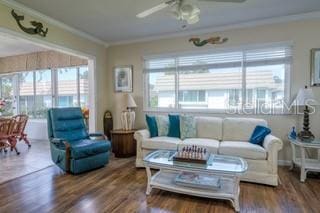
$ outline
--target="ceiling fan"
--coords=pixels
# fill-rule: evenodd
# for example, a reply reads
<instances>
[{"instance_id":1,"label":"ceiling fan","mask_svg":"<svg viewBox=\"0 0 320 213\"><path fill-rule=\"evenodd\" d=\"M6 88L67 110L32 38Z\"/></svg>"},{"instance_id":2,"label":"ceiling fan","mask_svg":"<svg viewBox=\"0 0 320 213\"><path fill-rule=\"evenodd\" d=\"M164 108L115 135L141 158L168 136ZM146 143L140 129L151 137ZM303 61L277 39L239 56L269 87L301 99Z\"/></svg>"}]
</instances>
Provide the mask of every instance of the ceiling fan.
<instances>
[{"instance_id":1,"label":"ceiling fan","mask_svg":"<svg viewBox=\"0 0 320 213\"><path fill-rule=\"evenodd\" d=\"M166 8L169 7L173 8L172 12L175 18L179 20L185 21L189 24L193 24L198 23L200 19L199 14L200 16L200 10L196 5L188 3L184 0L169 0L167 1L162 3L156 6L142 12L136 15L139 18L144 18L150 15ZM232 3L241 3L247 1L245 0L198 0L200 1L204 1Z\"/></svg>"}]
</instances>

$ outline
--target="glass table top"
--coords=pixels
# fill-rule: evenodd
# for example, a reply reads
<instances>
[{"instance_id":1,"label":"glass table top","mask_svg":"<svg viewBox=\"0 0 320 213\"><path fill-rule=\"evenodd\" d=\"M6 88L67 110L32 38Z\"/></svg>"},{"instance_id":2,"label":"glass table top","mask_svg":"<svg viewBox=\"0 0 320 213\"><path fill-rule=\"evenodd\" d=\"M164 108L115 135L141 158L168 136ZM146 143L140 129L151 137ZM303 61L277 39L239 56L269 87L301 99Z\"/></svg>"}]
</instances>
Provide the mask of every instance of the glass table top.
<instances>
[{"instance_id":1,"label":"glass table top","mask_svg":"<svg viewBox=\"0 0 320 213\"><path fill-rule=\"evenodd\" d=\"M152 166L177 168L186 168L196 170L202 170L210 172L210 171L214 172L231 173L244 173L247 169L247 163L244 159L237 157L221 155L217 155L211 154L207 163L207 164L192 163L175 161L172 158L176 151L162 150L157 150L147 155L144 159L144 161L147 165Z\"/></svg>"},{"instance_id":2,"label":"glass table top","mask_svg":"<svg viewBox=\"0 0 320 213\"><path fill-rule=\"evenodd\" d=\"M298 138L299 137L295 138L295 139L288 136L289 141L297 145L309 147L307 146L318 147L320 148L320 139L315 139L312 141L303 141Z\"/></svg>"}]
</instances>

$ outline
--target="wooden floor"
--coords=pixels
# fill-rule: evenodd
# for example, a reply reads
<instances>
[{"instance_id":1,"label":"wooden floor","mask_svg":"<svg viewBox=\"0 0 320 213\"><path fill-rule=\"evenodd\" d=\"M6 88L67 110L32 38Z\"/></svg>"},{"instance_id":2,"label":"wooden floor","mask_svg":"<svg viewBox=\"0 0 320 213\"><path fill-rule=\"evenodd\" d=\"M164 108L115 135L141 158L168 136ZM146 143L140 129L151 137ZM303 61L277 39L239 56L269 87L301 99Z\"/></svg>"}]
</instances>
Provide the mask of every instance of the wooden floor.
<instances>
[{"instance_id":1,"label":"wooden floor","mask_svg":"<svg viewBox=\"0 0 320 213\"><path fill-rule=\"evenodd\" d=\"M234 212L229 201L223 201L182 195L154 189L149 197L145 196L146 182L145 169L136 169L134 166L134 158L127 159L112 159L110 164L107 167L84 174L76 176L66 175L54 166L31 174L0 185L0 212L35 212L39 213L48 212L145 212ZM297 170L293 172L288 171L288 168L282 167L280 170L280 177L282 184L276 188L262 185L246 183L241 183L241 195L240 200L241 212L286 212L290 213L297 212L320 212L320 175L316 174L307 179L307 183L301 184L298 179L299 174Z\"/></svg>"},{"instance_id":2,"label":"wooden floor","mask_svg":"<svg viewBox=\"0 0 320 213\"><path fill-rule=\"evenodd\" d=\"M7 153L3 152L0 152L0 184L9 180L26 175L53 165L50 155L50 147L48 141L44 141L33 140L31 141L32 147L30 148L23 142L18 142L17 147L21 155L17 155L15 151L11 151L8 149Z\"/></svg>"}]
</instances>

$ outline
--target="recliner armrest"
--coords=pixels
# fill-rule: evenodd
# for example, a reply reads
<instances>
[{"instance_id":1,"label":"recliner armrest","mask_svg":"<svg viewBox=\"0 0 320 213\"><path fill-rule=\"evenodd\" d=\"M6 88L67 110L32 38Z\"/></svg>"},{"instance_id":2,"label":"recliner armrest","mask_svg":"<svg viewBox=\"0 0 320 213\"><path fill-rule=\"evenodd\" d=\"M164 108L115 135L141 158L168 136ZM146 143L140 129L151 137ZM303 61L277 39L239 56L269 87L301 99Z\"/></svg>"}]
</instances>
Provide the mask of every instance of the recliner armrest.
<instances>
[{"instance_id":1,"label":"recliner armrest","mask_svg":"<svg viewBox=\"0 0 320 213\"><path fill-rule=\"evenodd\" d=\"M104 134L100 132L95 132L97 133L89 133L89 135L90 139L94 140L103 139L103 140L108 139Z\"/></svg>"},{"instance_id":2,"label":"recliner armrest","mask_svg":"<svg viewBox=\"0 0 320 213\"><path fill-rule=\"evenodd\" d=\"M282 149L283 145L283 144L282 140L272 135L267 135L264 140L263 145L263 146L267 151L268 153L274 151L274 150L278 152L279 151Z\"/></svg>"},{"instance_id":3,"label":"recliner armrest","mask_svg":"<svg viewBox=\"0 0 320 213\"><path fill-rule=\"evenodd\" d=\"M150 138L150 134L149 130L145 129L141 130L139 130L134 133L134 138L138 141L142 141L144 139Z\"/></svg>"},{"instance_id":4,"label":"recliner armrest","mask_svg":"<svg viewBox=\"0 0 320 213\"><path fill-rule=\"evenodd\" d=\"M51 138L51 143L55 145L58 149L65 150L66 148L66 143L68 143L67 140L60 138L53 138L52 140Z\"/></svg>"}]
</instances>

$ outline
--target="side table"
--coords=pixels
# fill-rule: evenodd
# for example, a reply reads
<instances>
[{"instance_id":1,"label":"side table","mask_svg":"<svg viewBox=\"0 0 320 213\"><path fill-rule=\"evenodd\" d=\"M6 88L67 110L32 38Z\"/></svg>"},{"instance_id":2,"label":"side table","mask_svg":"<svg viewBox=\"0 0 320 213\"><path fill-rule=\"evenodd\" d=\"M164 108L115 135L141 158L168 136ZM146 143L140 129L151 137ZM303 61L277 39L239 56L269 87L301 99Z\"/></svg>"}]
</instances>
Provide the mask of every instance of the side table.
<instances>
[{"instance_id":1,"label":"side table","mask_svg":"<svg viewBox=\"0 0 320 213\"><path fill-rule=\"evenodd\" d=\"M307 172L311 171L316 172L320 172L320 140L315 140L311 142L304 142L298 139L293 139L289 137L290 145L291 143L292 153L292 157L291 170L293 169L296 164L300 169L300 181L304 183L307 177ZM307 148L317 149L318 154L317 158L308 158L306 155L306 149L309 149ZM297 151L300 151L300 157L297 157L296 152L296 148L298 149Z\"/></svg>"},{"instance_id":2,"label":"side table","mask_svg":"<svg viewBox=\"0 0 320 213\"><path fill-rule=\"evenodd\" d=\"M111 133L112 150L115 155L115 157L122 158L134 156L136 155L136 141L134 138L134 134L136 130L123 130L120 129L116 130L112 130Z\"/></svg>"}]
</instances>

